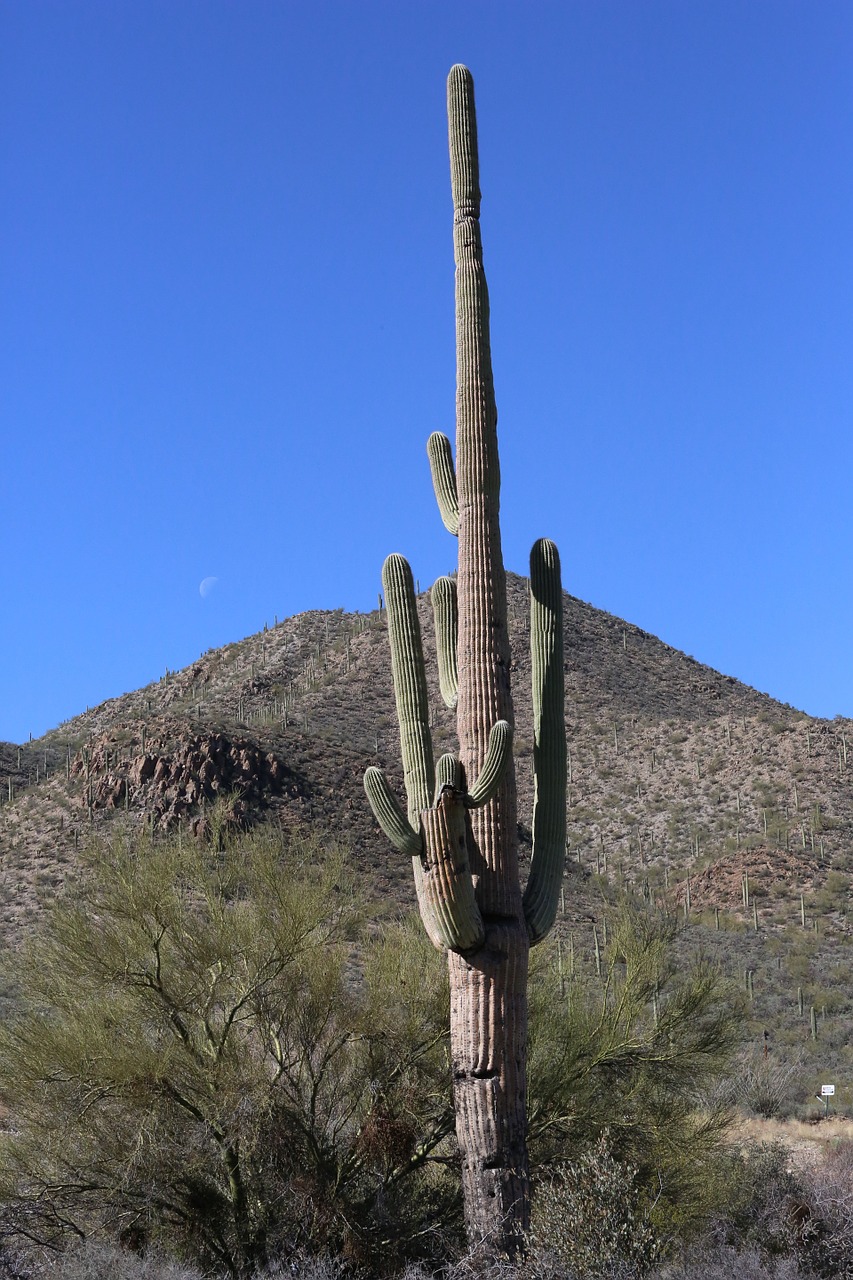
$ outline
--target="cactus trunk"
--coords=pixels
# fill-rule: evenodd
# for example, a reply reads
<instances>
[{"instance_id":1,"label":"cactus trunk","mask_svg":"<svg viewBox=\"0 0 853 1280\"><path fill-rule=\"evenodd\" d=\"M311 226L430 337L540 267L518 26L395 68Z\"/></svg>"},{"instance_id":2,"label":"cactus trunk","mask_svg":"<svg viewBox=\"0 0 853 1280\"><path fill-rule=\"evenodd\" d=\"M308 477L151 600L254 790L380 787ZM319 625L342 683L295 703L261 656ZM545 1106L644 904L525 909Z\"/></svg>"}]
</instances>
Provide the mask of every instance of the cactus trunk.
<instances>
[{"instance_id":1,"label":"cactus trunk","mask_svg":"<svg viewBox=\"0 0 853 1280\"><path fill-rule=\"evenodd\" d=\"M458 1137L463 1163L464 1196L469 1239L496 1238L509 1253L517 1247L516 1234L528 1223L528 1178L526 1144L526 1075L528 934L522 914L518 872L515 780L511 762L498 795L472 817L471 868L487 937L475 955L450 954L452 1060ZM458 555L457 595L459 616L457 728L462 765L469 779L482 769L490 726L498 719L513 721L505 575L499 524L500 481L494 393L489 338L489 308L479 225L480 199L473 81L467 69L454 67L447 82L456 273Z\"/></svg>"}]
</instances>

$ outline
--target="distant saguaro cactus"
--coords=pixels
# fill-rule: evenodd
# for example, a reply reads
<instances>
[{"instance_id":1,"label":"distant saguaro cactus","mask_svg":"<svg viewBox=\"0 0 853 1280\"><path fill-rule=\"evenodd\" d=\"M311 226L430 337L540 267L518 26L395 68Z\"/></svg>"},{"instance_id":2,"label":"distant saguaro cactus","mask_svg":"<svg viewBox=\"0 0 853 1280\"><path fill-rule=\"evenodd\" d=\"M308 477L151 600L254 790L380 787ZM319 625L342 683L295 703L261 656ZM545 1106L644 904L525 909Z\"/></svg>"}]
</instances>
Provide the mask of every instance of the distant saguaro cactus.
<instances>
[{"instance_id":1,"label":"distant saguaro cactus","mask_svg":"<svg viewBox=\"0 0 853 1280\"><path fill-rule=\"evenodd\" d=\"M456 464L446 435L432 434L427 447L440 514L448 531L458 537L458 576L439 579L432 591L442 697L457 712L458 754L433 759L423 655L412 574L403 556L391 555L384 564L383 579L408 807L405 812L379 768L368 768L364 784L377 820L396 849L412 857L420 913L431 940L448 953L451 985L451 1033L453 1082L468 1234L512 1255L518 1251L529 1217L526 1110L527 975L529 946L545 937L556 915L564 864L566 828L566 757L560 567L557 549L549 540L537 541L530 556L531 639L535 785L532 862L523 896L519 880L506 586L499 527L499 467L489 334L489 308L480 237L478 157L472 76L464 66L454 66L447 82L456 277L457 399Z\"/></svg>"}]
</instances>

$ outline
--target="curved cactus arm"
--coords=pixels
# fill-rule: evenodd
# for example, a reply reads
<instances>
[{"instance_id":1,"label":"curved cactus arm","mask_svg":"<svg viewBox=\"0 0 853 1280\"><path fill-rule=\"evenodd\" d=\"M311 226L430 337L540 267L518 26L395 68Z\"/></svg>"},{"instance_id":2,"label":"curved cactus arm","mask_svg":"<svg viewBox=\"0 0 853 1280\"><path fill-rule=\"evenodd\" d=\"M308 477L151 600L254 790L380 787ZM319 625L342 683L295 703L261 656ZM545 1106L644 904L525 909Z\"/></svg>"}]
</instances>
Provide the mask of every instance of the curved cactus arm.
<instances>
[{"instance_id":1,"label":"curved cactus arm","mask_svg":"<svg viewBox=\"0 0 853 1280\"><path fill-rule=\"evenodd\" d=\"M559 553L550 540L542 539L535 543L530 556L531 644L534 726L534 774L533 847L530 873L523 900L523 907L531 943L535 944L546 936L555 920L565 859L566 821L566 750L564 696L562 600Z\"/></svg>"},{"instance_id":2,"label":"curved cactus arm","mask_svg":"<svg viewBox=\"0 0 853 1280\"><path fill-rule=\"evenodd\" d=\"M478 808L486 804L493 798L501 784L507 767L512 757L512 728L507 721L499 720L492 727L490 732L487 753L477 780L466 796L466 805L471 808Z\"/></svg>"},{"instance_id":3,"label":"curved cactus arm","mask_svg":"<svg viewBox=\"0 0 853 1280\"><path fill-rule=\"evenodd\" d=\"M456 477L450 440L447 436L439 432L433 432L427 441L427 450L433 483L440 514L446 529L454 536L458 535L459 514Z\"/></svg>"},{"instance_id":4,"label":"curved cactus arm","mask_svg":"<svg viewBox=\"0 0 853 1280\"><path fill-rule=\"evenodd\" d=\"M451 577L444 576L436 580L431 591L431 601L433 607L440 687L443 701L448 708L453 709L457 706L458 688L457 640L458 634L458 613L456 583Z\"/></svg>"},{"instance_id":5,"label":"curved cactus arm","mask_svg":"<svg viewBox=\"0 0 853 1280\"><path fill-rule=\"evenodd\" d=\"M464 952L481 946L485 933L482 918L476 903L468 859L466 812L461 792L453 786L443 786L434 807L430 807L435 791L435 772L430 731L427 689L413 578L408 563L400 554L387 557L382 572L392 660L392 670L408 806L408 828L419 833L422 843L413 858L415 884L423 925L435 946ZM458 779L457 769L442 760L442 781ZM371 788L378 793L380 785L369 769ZM387 806L390 787L380 794Z\"/></svg>"},{"instance_id":6,"label":"curved cactus arm","mask_svg":"<svg viewBox=\"0 0 853 1280\"><path fill-rule=\"evenodd\" d=\"M384 562L382 573L392 661L392 672L400 737L405 787L408 800L408 816L411 827L418 830L420 813L430 805L434 790L434 771L425 670L413 579L409 563L400 555L392 554Z\"/></svg>"},{"instance_id":7,"label":"curved cactus arm","mask_svg":"<svg viewBox=\"0 0 853 1280\"><path fill-rule=\"evenodd\" d=\"M374 815L379 825L394 847L400 852L413 857L420 855L423 848L423 840L421 834L411 826L406 814L382 771L373 765L366 770L363 781L364 787Z\"/></svg>"},{"instance_id":8,"label":"curved cactus arm","mask_svg":"<svg viewBox=\"0 0 853 1280\"><path fill-rule=\"evenodd\" d=\"M485 927L475 896L468 856L468 820L464 793L456 787L444 784L434 806L421 814L424 843L424 859L415 861L417 890L422 919L432 942L444 948L462 953L480 948L485 938ZM453 757L445 756L440 760L440 772L445 775L451 771L451 760L456 767L453 771L458 776L459 765Z\"/></svg>"}]
</instances>

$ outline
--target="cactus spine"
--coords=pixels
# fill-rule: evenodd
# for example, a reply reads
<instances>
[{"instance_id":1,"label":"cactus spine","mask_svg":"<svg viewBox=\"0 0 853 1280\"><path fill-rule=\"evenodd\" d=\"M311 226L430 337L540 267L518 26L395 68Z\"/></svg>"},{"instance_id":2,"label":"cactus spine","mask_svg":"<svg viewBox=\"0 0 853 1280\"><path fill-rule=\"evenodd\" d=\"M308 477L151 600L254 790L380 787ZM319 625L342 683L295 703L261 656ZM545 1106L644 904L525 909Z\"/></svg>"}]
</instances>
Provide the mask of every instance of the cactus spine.
<instances>
[{"instance_id":1,"label":"cactus spine","mask_svg":"<svg viewBox=\"0 0 853 1280\"><path fill-rule=\"evenodd\" d=\"M433 943L447 951L450 972L452 1070L467 1226L471 1240L487 1240L497 1252L518 1253L529 1221L529 1197L525 1115L528 951L551 929L559 902L566 843L566 771L560 566L556 547L545 539L534 544L530 569L535 788L531 869L523 898L519 881L506 590L499 525L499 465L489 335L489 312L479 227L480 198L473 80L466 67L455 66L448 77L448 111L456 273L457 409L456 463L448 437L434 432L426 446L440 514L446 529L458 538L458 578L440 578L432 590L441 690L446 705L456 708L459 753L433 761L422 648L411 570L403 558L394 554L385 562L383 580L408 808L405 813L379 768L368 768L364 784L376 818L395 848L411 856L422 921Z\"/></svg>"}]
</instances>

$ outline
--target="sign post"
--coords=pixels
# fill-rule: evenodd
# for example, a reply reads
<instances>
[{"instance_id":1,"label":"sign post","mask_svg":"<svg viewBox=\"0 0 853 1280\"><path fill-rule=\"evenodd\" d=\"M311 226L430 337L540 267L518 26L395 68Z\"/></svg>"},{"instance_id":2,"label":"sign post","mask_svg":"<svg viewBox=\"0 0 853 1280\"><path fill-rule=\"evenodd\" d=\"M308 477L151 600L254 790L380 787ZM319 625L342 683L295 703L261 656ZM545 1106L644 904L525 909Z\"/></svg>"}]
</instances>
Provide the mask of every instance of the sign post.
<instances>
[{"instance_id":1,"label":"sign post","mask_svg":"<svg viewBox=\"0 0 853 1280\"><path fill-rule=\"evenodd\" d=\"M829 1113L829 1105L830 1099L835 1093L835 1084L826 1084L821 1086L821 1095L823 1099L825 1112L825 1118L827 1118Z\"/></svg>"}]
</instances>

